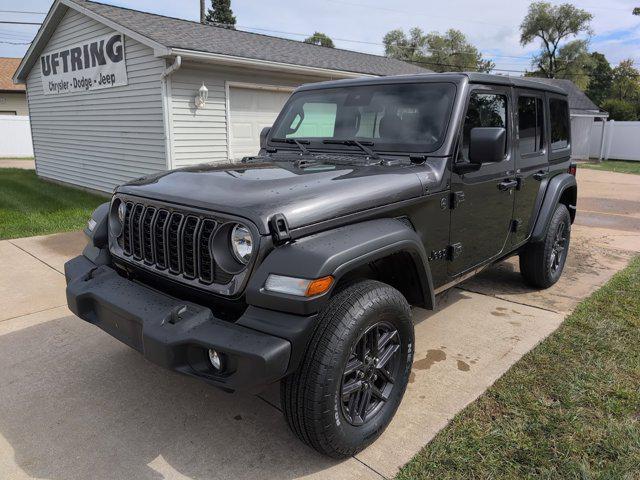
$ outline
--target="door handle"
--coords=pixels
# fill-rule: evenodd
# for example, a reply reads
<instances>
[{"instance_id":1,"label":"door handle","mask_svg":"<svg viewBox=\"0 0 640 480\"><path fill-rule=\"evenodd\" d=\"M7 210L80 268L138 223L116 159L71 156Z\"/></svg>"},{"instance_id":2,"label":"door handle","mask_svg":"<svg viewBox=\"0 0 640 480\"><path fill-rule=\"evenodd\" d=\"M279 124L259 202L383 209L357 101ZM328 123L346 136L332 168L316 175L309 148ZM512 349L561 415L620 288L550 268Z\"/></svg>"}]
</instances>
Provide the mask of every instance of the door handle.
<instances>
[{"instance_id":1,"label":"door handle","mask_svg":"<svg viewBox=\"0 0 640 480\"><path fill-rule=\"evenodd\" d=\"M507 191L517 187L518 185L518 181L516 180L506 180L498 184L498 186L499 190L503 191Z\"/></svg>"},{"instance_id":2,"label":"door handle","mask_svg":"<svg viewBox=\"0 0 640 480\"><path fill-rule=\"evenodd\" d=\"M548 176L548 172L544 170L541 170L532 175L535 180L541 181L547 177Z\"/></svg>"}]
</instances>

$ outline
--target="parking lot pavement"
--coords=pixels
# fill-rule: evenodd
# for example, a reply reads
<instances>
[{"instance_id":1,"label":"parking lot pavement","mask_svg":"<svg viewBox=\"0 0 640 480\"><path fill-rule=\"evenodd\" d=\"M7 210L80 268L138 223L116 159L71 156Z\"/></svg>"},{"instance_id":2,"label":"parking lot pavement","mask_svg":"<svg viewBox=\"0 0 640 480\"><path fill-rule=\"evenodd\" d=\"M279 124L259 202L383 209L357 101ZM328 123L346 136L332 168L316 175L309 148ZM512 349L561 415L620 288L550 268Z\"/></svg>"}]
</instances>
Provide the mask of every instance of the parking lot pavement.
<instances>
[{"instance_id":1,"label":"parking lot pavement","mask_svg":"<svg viewBox=\"0 0 640 480\"><path fill-rule=\"evenodd\" d=\"M416 328L416 355L408 391L393 422L379 440L355 457L342 462L330 461L301 444L289 431L278 409L277 385L258 396L223 393L200 382L156 367L105 333L73 317L64 305L63 261L80 251L85 240L79 232L0 242L0 263L5 267L0 274L0 408L0 478L95 479L141 478L145 479L300 478L357 479L391 477L458 412L477 397L525 353L559 326L566 313L628 262L640 248L640 232L629 228L627 218L636 218L640 203L640 177L612 179L610 172L579 171L581 201L590 208L581 210L573 227L570 259L562 281L543 293L526 288L512 259L487 270L480 276L439 296L437 312L414 309ZM612 187L613 180L626 183Z\"/></svg>"}]
</instances>

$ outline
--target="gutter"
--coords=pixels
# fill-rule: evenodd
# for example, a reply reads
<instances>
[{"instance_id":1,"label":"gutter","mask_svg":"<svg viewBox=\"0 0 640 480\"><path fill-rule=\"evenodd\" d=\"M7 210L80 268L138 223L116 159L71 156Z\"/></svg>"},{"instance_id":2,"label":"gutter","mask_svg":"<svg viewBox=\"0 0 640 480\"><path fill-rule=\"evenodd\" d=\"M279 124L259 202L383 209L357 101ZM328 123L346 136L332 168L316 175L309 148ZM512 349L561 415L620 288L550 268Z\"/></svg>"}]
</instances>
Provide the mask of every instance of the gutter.
<instances>
[{"instance_id":1,"label":"gutter","mask_svg":"<svg viewBox=\"0 0 640 480\"><path fill-rule=\"evenodd\" d=\"M231 66L251 67L260 69L284 71L293 73L323 76L331 78L348 78L371 77L378 77L378 75L347 71L299 65L256 59L191 50L176 48L171 48L168 55L174 55L181 56L185 58L200 61L208 61L219 64L225 64Z\"/></svg>"},{"instance_id":2,"label":"gutter","mask_svg":"<svg viewBox=\"0 0 640 480\"><path fill-rule=\"evenodd\" d=\"M163 112L163 121L165 137L165 145L166 165L168 170L174 169L173 160L173 126L171 104L171 85L170 76L182 67L182 59L180 55L177 55L172 64L164 70L160 76Z\"/></svg>"}]
</instances>

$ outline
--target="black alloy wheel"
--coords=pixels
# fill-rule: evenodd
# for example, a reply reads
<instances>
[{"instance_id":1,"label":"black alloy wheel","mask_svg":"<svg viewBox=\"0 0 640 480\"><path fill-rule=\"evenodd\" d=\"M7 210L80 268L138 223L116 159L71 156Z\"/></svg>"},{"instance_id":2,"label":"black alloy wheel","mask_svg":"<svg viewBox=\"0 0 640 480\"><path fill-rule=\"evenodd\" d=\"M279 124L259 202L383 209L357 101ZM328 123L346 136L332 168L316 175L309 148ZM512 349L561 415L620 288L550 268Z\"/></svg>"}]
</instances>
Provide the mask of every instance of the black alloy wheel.
<instances>
[{"instance_id":1,"label":"black alloy wheel","mask_svg":"<svg viewBox=\"0 0 640 480\"><path fill-rule=\"evenodd\" d=\"M346 458L360 451L378 438L392 419L402 399L409 380L414 350L414 328L409 304L400 292L387 284L368 279L356 282L337 290L319 316L314 332L308 342L304 357L298 369L281 382L281 402L287 423L300 440L326 455L336 458Z\"/></svg>"},{"instance_id":2,"label":"black alloy wheel","mask_svg":"<svg viewBox=\"0 0 640 480\"><path fill-rule=\"evenodd\" d=\"M368 328L356 342L353 347L348 361L344 369L341 388L342 410L345 419L354 426L359 426L372 420L380 411L382 407L388 400L395 383L400 364L399 359L400 341L398 331L390 324L386 322L380 322Z\"/></svg>"},{"instance_id":3,"label":"black alloy wheel","mask_svg":"<svg viewBox=\"0 0 640 480\"><path fill-rule=\"evenodd\" d=\"M568 208L563 204L558 204L549 223L544 239L527 245L520 253L520 270L527 283L536 288L547 288L556 283L560 278L566 262L570 245L571 225L571 218Z\"/></svg>"},{"instance_id":4,"label":"black alloy wheel","mask_svg":"<svg viewBox=\"0 0 640 480\"><path fill-rule=\"evenodd\" d=\"M552 247L550 258L550 267L552 275L555 275L558 270L564 263L567 252L567 230L565 222L557 224L558 226Z\"/></svg>"}]
</instances>

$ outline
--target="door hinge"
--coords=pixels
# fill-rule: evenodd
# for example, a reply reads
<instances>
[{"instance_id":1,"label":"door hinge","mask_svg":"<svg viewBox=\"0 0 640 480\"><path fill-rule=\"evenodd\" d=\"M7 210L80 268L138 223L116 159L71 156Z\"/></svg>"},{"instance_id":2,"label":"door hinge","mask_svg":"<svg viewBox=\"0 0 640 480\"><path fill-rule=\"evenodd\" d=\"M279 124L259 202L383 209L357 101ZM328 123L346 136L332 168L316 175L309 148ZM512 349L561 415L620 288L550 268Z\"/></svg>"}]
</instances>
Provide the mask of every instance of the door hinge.
<instances>
[{"instance_id":1,"label":"door hinge","mask_svg":"<svg viewBox=\"0 0 640 480\"><path fill-rule=\"evenodd\" d=\"M459 207L461 203L465 202L465 195L464 191L457 191L451 193L450 206L451 210Z\"/></svg>"},{"instance_id":2,"label":"door hinge","mask_svg":"<svg viewBox=\"0 0 640 480\"><path fill-rule=\"evenodd\" d=\"M273 239L275 245L281 245L291 240L291 238L288 223L286 217L282 213L278 213L271 217L269 221L269 229Z\"/></svg>"},{"instance_id":3,"label":"door hinge","mask_svg":"<svg viewBox=\"0 0 640 480\"><path fill-rule=\"evenodd\" d=\"M515 219L511 221L510 231L514 233L517 232L518 232L522 225L522 221L519 219Z\"/></svg>"},{"instance_id":4,"label":"door hinge","mask_svg":"<svg viewBox=\"0 0 640 480\"><path fill-rule=\"evenodd\" d=\"M452 261L456 259L462 254L463 250L462 244L460 243L454 243L456 244L449 245L448 248L448 258L451 262Z\"/></svg>"}]
</instances>

